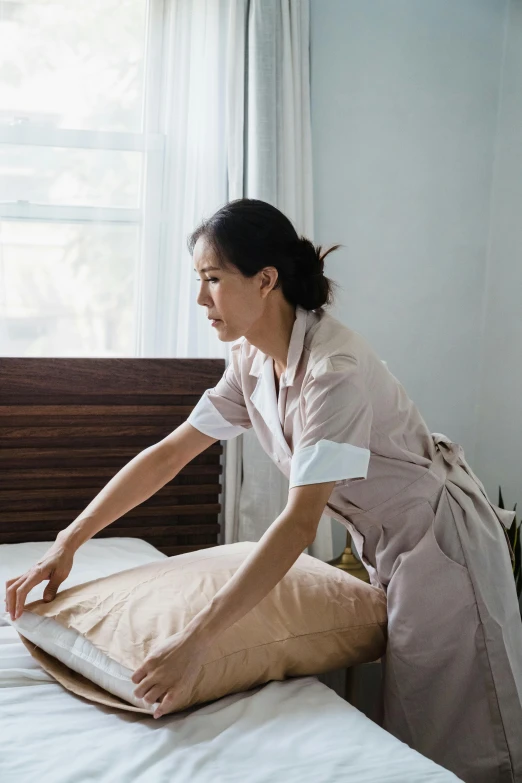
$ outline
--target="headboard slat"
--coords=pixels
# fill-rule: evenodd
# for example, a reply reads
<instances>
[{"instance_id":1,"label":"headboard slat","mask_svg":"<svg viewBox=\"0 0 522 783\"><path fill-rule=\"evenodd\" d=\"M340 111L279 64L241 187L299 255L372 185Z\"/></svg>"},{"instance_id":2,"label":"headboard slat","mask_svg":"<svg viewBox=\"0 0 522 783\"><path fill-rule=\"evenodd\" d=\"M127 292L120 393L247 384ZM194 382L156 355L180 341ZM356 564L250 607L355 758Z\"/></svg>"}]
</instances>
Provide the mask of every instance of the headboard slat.
<instances>
[{"instance_id":1,"label":"headboard slat","mask_svg":"<svg viewBox=\"0 0 522 783\"><path fill-rule=\"evenodd\" d=\"M0 404L17 404L21 394L31 395L37 404L43 404L45 396L51 404L73 403L78 405L83 396L91 395L95 405L103 404L114 394L117 401L125 400L126 404L161 404L160 399L167 397L167 403L172 404L172 395L201 395L202 391L215 385L224 371L224 360L218 359L93 358L68 358L10 357L2 360L3 392ZM8 393L13 402L5 401ZM151 403L144 398L150 395Z\"/></svg>"},{"instance_id":2,"label":"headboard slat","mask_svg":"<svg viewBox=\"0 0 522 783\"><path fill-rule=\"evenodd\" d=\"M44 414L48 419L55 416L63 419L64 413L68 413L76 422L82 415L87 418L110 417L117 416L119 420L124 417L131 417L132 421L141 416L151 417L156 416L164 417L168 415L187 416L199 399L198 395L192 395L189 402L164 405L119 405L115 404L107 405L86 404L82 405L67 404L63 405L24 405L21 409L20 404L12 405L0 405L0 423L4 423L5 417L28 417L34 417L36 421ZM179 399L180 395L175 395L175 400Z\"/></svg>"},{"instance_id":3,"label":"headboard slat","mask_svg":"<svg viewBox=\"0 0 522 783\"><path fill-rule=\"evenodd\" d=\"M51 449L47 448L14 448L0 450L0 466L4 469L17 466L24 468L30 465L32 460L36 461L36 466L54 467L61 463L63 467L72 463L87 466L114 465L116 460L122 466L137 453L136 449L129 447L115 448L107 443L102 450L90 448L76 448L65 451L61 448ZM213 444L204 452L193 460L191 464L208 464L216 461L215 457L221 453L221 444Z\"/></svg>"},{"instance_id":4,"label":"headboard slat","mask_svg":"<svg viewBox=\"0 0 522 783\"><path fill-rule=\"evenodd\" d=\"M27 487L30 478L31 491L38 489L59 488L63 489L74 488L94 489L97 493L113 476L116 470L109 468L102 468L84 467L86 468L72 469L68 470L57 468L54 474L52 470L28 469L24 471L17 469L12 470L4 469L0 475L0 489L23 489ZM222 470L222 465L190 465L164 487L177 486L192 486L199 490L199 485L214 481L213 476L221 474ZM188 472L191 468L197 468L198 473Z\"/></svg>"}]
</instances>

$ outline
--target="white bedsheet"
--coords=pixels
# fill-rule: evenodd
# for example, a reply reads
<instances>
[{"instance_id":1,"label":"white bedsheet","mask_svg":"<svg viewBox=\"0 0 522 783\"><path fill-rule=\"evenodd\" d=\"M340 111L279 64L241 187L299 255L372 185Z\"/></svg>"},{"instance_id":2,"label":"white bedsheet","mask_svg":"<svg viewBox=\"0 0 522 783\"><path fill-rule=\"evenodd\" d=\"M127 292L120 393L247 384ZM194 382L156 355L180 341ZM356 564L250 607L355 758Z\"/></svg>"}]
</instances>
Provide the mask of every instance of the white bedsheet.
<instances>
[{"instance_id":1,"label":"white bedsheet","mask_svg":"<svg viewBox=\"0 0 522 783\"><path fill-rule=\"evenodd\" d=\"M158 720L93 704L70 693L53 680L29 654L15 630L2 619L3 602L0 608L0 783L188 783L323 783L346 780L361 783L449 783L458 779L394 738L312 676L275 682ZM153 547L137 539L112 538L90 540L77 551L72 573L61 588L166 557ZM6 579L23 573L50 547L50 542L0 546L0 599L4 600ZM29 593L28 601L41 598L46 582Z\"/></svg>"}]
</instances>

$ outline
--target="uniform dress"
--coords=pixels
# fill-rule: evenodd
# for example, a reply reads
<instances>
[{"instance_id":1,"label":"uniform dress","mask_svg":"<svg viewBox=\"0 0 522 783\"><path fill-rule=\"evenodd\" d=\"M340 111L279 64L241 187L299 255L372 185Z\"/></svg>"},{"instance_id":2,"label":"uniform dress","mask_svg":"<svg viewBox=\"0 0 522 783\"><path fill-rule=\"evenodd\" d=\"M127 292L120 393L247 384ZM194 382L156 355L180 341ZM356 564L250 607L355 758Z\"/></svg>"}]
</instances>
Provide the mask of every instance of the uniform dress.
<instances>
[{"instance_id":1,"label":"uniform dress","mask_svg":"<svg viewBox=\"0 0 522 783\"><path fill-rule=\"evenodd\" d=\"M277 394L273 360L243 338L232 346L230 363L218 384L205 392L187 420L197 429L215 439L228 440L253 427L262 446L289 481L290 487L335 480L325 512L347 527L373 583L386 591L388 610L388 639L383 679L384 727L401 740L470 783L522 783L522 627L504 524L509 526L515 514L494 506L464 457L463 448L440 433L432 433L404 389L362 336L324 311L307 311L297 306L285 371Z\"/></svg>"}]
</instances>

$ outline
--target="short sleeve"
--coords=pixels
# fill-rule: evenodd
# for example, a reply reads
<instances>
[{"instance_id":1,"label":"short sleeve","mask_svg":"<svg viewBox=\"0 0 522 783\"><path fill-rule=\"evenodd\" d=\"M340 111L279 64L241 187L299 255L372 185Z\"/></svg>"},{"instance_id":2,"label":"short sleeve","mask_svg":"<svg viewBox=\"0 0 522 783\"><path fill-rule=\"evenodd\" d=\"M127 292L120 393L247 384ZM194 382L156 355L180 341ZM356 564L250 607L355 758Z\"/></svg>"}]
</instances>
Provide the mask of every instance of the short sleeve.
<instances>
[{"instance_id":1,"label":"short sleeve","mask_svg":"<svg viewBox=\"0 0 522 783\"><path fill-rule=\"evenodd\" d=\"M292 458L290 480L290 487L331 481L340 482L356 478L366 478L370 459L370 441L373 413L369 396L355 358L341 355L325 359L312 372L310 379L303 388L305 414L303 431Z\"/></svg>"},{"instance_id":2,"label":"short sleeve","mask_svg":"<svg viewBox=\"0 0 522 783\"><path fill-rule=\"evenodd\" d=\"M252 426L245 404L243 393L236 374L234 356L217 385L212 389L206 390L187 419L192 426L210 437L220 440L228 440L240 435Z\"/></svg>"}]
</instances>

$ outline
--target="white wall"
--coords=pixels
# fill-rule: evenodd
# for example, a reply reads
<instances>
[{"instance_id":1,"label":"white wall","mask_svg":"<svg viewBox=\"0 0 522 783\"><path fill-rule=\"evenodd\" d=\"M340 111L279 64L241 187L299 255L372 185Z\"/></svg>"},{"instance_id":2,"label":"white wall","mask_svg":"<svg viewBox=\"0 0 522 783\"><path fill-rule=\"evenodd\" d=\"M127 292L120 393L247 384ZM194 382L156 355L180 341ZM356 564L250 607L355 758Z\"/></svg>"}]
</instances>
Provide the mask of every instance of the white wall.
<instances>
[{"instance_id":1,"label":"white wall","mask_svg":"<svg viewBox=\"0 0 522 783\"><path fill-rule=\"evenodd\" d=\"M315 239L326 244L341 242L345 246L327 260L327 273L341 284L334 315L367 337L418 406L431 431L441 431L462 445L473 468L477 465L478 414L488 407L488 428L481 428L479 451L487 491L495 493L497 481L507 485L505 464L497 463L484 470L484 439L496 438L495 454L502 452L504 431L493 426L498 412L494 384L488 383L479 394L493 170L507 0L311 0L312 121L314 166ZM488 346L505 337L508 325L498 326L498 310L504 302L488 300ZM344 530L334 521L334 547L337 554L344 546ZM507 347L501 369L504 373L515 360ZM507 248L504 253L506 267L513 261Z\"/></svg>"},{"instance_id":2,"label":"white wall","mask_svg":"<svg viewBox=\"0 0 522 783\"><path fill-rule=\"evenodd\" d=\"M491 487L492 499L497 500L497 485L501 482L505 503L510 508L518 501L518 519L522 511L522 0L510 0L509 9L496 148L487 272L487 295L485 312L476 455L477 471L486 487Z\"/></svg>"}]
</instances>

